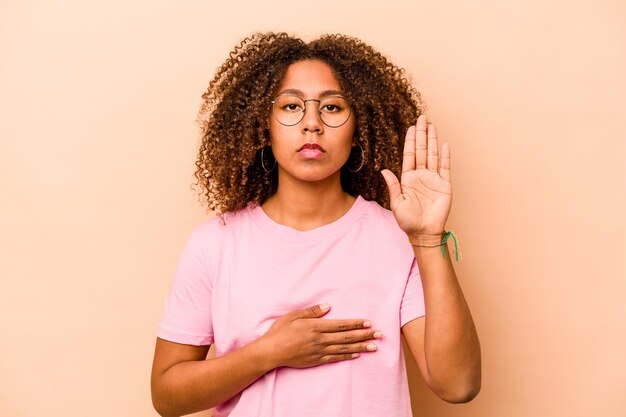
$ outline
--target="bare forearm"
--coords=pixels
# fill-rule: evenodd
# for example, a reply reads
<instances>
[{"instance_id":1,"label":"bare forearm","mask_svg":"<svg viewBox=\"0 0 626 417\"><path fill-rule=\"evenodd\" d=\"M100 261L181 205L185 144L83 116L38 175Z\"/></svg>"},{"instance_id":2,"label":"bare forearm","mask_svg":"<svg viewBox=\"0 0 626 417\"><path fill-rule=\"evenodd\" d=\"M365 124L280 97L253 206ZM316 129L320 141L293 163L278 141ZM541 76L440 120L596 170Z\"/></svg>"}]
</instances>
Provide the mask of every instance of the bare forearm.
<instances>
[{"instance_id":1,"label":"bare forearm","mask_svg":"<svg viewBox=\"0 0 626 417\"><path fill-rule=\"evenodd\" d=\"M240 349L220 357L206 360L181 362L171 367L158 376L153 383L153 400L155 408L161 416L180 416L211 408L231 398L243 390L274 367L271 359L268 355L262 339L258 339Z\"/></svg>"},{"instance_id":2,"label":"bare forearm","mask_svg":"<svg viewBox=\"0 0 626 417\"><path fill-rule=\"evenodd\" d=\"M446 258L442 256L440 247L424 248L413 246L423 283L426 311L424 338L424 352L429 377L434 388L440 387L444 391L454 387L457 392L466 393L468 397L480 389L481 369L480 346L471 314L458 282L451 260L451 254L446 244Z\"/></svg>"}]
</instances>

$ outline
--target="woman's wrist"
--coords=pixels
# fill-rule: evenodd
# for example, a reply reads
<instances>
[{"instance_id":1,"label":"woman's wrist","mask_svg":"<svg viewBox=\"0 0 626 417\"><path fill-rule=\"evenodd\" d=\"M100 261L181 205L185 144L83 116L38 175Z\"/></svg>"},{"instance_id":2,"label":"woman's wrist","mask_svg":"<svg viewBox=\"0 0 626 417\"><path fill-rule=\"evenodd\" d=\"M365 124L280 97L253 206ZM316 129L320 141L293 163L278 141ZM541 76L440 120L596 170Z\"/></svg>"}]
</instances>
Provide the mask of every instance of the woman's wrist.
<instances>
[{"instance_id":1,"label":"woman's wrist","mask_svg":"<svg viewBox=\"0 0 626 417\"><path fill-rule=\"evenodd\" d=\"M460 250L456 236L452 231L448 230L438 234L416 234L409 236L409 240L416 254L416 256L425 254L427 252L433 252L433 249L439 249L443 258L446 258L446 250L450 253L447 247L447 241L451 238L454 245L454 257L457 263L460 258Z\"/></svg>"},{"instance_id":2,"label":"woman's wrist","mask_svg":"<svg viewBox=\"0 0 626 417\"><path fill-rule=\"evenodd\" d=\"M276 368L281 366L280 362L276 355L277 349L273 345L266 335L264 335L255 340L252 344L254 345L255 358L266 373Z\"/></svg>"},{"instance_id":3,"label":"woman's wrist","mask_svg":"<svg viewBox=\"0 0 626 417\"><path fill-rule=\"evenodd\" d=\"M445 236L445 232L443 231L440 233L431 234L423 233L417 233L408 235L409 242L414 246L421 247L427 247L435 245L438 246L442 243L443 239Z\"/></svg>"}]
</instances>

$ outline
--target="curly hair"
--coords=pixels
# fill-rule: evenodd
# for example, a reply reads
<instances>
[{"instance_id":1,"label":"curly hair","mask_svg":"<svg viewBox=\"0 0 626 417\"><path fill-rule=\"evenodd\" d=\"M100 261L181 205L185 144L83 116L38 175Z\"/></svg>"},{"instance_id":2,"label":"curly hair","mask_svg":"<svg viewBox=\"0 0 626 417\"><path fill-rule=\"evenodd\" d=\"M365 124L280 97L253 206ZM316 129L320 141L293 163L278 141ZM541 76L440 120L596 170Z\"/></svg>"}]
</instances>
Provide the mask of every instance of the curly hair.
<instances>
[{"instance_id":1,"label":"curly hair","mask_svg":"<svg viewBox=\"0 0 626 417\"><path fill-rule=\"evenodd\" d=\"M379 171L386 168L400 176L403 144L406 131L424 110L420 95L408 82L403 70L390 63L386 57L358 39L342 35L325 35L308 43L284 33L257 33L245 39L231 51L228 59L218 70L202 97L203 101L198 116L202 132L201 144L196 162L196 184L208 203L209 209L223 213L237 211L249 205L260 205L276 192L278 185L277 169L267 173L262 165L261 150L270 145L269 121L271 103L288 68L293 63L304 60L319 60L330 66L339 83L342 92L350 103L356 119L355 137L363 149L352 153L341 171L341 183L344 191L354 196L359 195L368 200L374 200L384 207L389 208L389 197L384 179ZM362 169L352 173L346 166L359 166L362 155L364 162Z\"/></svg>"}]
</instances>

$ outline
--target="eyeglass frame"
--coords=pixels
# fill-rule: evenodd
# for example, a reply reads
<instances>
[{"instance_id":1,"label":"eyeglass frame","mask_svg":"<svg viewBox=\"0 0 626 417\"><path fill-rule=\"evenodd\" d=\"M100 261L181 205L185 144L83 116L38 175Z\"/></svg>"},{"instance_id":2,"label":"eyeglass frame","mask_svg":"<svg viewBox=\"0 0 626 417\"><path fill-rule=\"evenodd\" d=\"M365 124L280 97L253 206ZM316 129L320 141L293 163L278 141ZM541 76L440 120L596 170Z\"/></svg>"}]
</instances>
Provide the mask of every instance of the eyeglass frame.
<instances>
[{"instance_id":1,"label":"eyeglass frame","mask_svg":"<svg viewBox=\"0 0 626 417\"><path fill-rule=\"evenodd\" d=\"M275 99L270 101L272 105L272 115L281 125L289 127L295 126L299 124L303 120L307 110L306 103L311 101L318 102L321 106L321 100L315 99L309 99L305 100L294 94L285 92L278 95ZM295 97L299 99L304 103L304 107L302 112L302 116L296 123L292 124L286 124L280 121L276 115L275 116L274 108L277 98L282 95L290 95ZM350 118L352 111L352 106L348 102L346 98L340 95L335 95L331 97L338 97L344 99L348 105L349 113L345 121L339 125L335 126L332 126L326 123L322 117L322 113L319 105L317 111L319 119L322 123L328 127L333 128L338 128L346 124Z\"/></svg>"}]
</instances>

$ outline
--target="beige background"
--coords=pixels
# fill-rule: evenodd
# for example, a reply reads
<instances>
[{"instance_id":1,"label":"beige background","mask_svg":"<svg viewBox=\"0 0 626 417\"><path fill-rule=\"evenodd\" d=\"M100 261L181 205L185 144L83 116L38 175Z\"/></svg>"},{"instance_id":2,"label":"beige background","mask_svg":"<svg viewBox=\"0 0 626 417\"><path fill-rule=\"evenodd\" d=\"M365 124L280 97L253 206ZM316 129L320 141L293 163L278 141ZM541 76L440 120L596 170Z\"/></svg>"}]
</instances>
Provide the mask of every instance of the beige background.
<instances>
[{"instance_id":1,"label":"beige background","mask_svg":"<svg viewBox=\"0 0 626 417\"><path fill-rule=\"evenodd\" d=\"M412 381L415 416L626 416L625 247L625 183L626 5L622 0L576 1L501 0L385 2L342 1L286 2L134 1L1 1L0 6L0 255L0 415L15 417L56 416L156 416L150 404L149 377L156 325L182 245L191 228L207 215L190 189L198 135L195 117L202 93L217 67L242 37L258 30L285 30L308 38L326 32L343 32L362 38L405 67L426 100L441 137L451 143L455 199L449 225L461 238L464 260L456 268L479 330L484 358L483 390L476 400L466 405L450 405L437 400L416 377Z\"/></svg>"}]
</instances>

